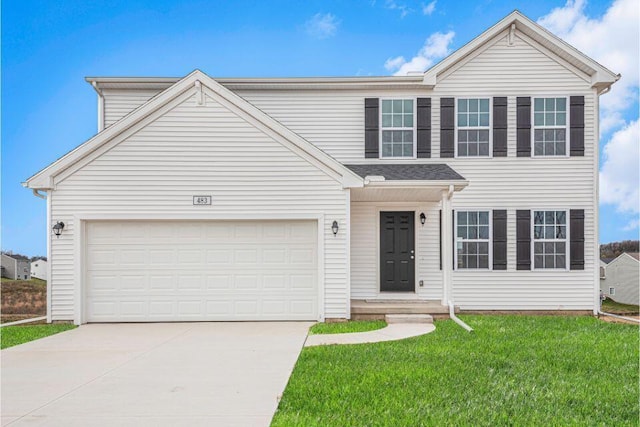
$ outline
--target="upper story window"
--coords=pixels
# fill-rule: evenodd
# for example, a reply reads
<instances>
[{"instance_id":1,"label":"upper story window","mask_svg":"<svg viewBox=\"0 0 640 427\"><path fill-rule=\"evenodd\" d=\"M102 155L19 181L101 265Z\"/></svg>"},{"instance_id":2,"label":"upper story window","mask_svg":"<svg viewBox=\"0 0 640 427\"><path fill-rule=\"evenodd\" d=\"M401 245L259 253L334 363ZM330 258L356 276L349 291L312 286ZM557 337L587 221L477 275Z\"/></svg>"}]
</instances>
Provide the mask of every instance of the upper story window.
<instances>
[{"instance_id":1,"label":"upper story window","mask_svg":"<svg viewBox=\"0 0 640 427\"><path fill-rule=\"evenodd\" d=\"M533 119L533 152L534 156L565 156L567 152L567 99L563 97L559 98L534 98Z\"/></svg>"},{"instance_id":2,"label":"upper story window","mask_svg":"<svg viewBox=\"0 0 640 427\"><path fill-rule=\"evenodd\" d=\"M415 132L414 125L415 99L383 99L381 102L381 158L411 158L415 157Z\"/></svg>"},{"instance_id":3,"label":"upper story window","mask_svg":"<svg viewBox=\"0 0 640 427\"><path fill-rule=\"evenodd\" d=\"M490 102L489 98L461 98L457 100L457 157L489 156L490 148Z\"/></svg>"},{"instance_id":4,"label":"upper story window","mask_svg":"<svg viewBox=\"0 0 640 427\"><path fill-rule=\"evenodd\" d=\"M457 269L489 269L490 237L490 211L456 211L456 239L457 243L456 252L456 263Z\"/></svg>"},{"instance_id":5,"label":"upper story window","mask_svg":"<svg viewBox=\"0 0 640 427\"><path fill-rule=\"evenodd\" d=\"M558 211L533 211L533 247L534 269L566 269L567 249L567 212L563 210Z\"/></svg>"}]
</instances>

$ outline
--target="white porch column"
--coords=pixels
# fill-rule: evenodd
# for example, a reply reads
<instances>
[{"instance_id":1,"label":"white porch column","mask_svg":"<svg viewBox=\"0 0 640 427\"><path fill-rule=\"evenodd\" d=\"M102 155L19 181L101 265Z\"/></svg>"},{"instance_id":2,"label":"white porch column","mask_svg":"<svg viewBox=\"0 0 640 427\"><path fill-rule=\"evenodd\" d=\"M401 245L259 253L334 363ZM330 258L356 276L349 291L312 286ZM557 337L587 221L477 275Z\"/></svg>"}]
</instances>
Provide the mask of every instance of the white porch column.
<instances>
[{"instance_id":1,"label":"white porch column","mask_svg":"<svg viewBox=\"0 0 640 427\"><path fill-rule=\"evenodd\" d=\"M443 190L441 199L442 203L442 227L441 231L442 251L442 269L443 287L442 304L446 306L451 299L451 287L453 264L453 236L452 232L453 228L451 203L451 199L453 192L453 185L447 190Z\"/></svg>"}]
</instances>

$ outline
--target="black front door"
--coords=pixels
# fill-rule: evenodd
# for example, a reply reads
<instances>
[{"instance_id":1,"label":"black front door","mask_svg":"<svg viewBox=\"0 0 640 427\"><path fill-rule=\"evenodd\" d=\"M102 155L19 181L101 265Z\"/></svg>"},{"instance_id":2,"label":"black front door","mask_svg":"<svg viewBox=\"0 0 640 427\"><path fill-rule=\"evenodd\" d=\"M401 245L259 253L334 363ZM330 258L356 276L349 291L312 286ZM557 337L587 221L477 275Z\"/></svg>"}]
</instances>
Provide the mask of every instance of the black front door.
<instances>
[{"instance_id":1,"label":"black front door","mask_svg":"<svg viewBox=\"0 0 640 427\"><path fill-rule=\"evenodd\" d=\"M415 247L414 212L380 212L380 291L392 291L411 292L415 291Z\"/></svg>"}]
</instances>

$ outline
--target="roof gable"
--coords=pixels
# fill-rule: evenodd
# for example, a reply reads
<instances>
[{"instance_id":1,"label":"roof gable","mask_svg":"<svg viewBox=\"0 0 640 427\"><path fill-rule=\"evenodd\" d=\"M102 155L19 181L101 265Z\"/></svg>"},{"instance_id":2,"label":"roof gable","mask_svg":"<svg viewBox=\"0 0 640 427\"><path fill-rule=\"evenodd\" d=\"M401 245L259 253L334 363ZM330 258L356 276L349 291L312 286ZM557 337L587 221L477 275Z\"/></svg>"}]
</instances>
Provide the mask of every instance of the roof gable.
<instances>
[{"instance_id":1,"label":"roof gable","mask_svg":"<svg viewBox=\"0 0 640 427\"><path fill-rule=\"evenodd\" d=\"M541 49L551 54L570 66L571 70L581 72L590 77L592 86L603 90L618 80L620 76L601 65L528 18L516 10L508 15L493 26L425 72L423 82L430 86L436 86L440 78L446 73L462 65L469 58L475 55L487 45L495 42L497 37L501 37L503 33L508 37L514 37L516 33L528 41L537 43Z\"/></svg>"},{"instance_id":2,"label":"roof gable","mask_svg":"<svg viewBox=\"0 0 640 427\"><path fill-rule=\"evenodd\" d=\"M195 93L202 97L204 91L247 121L273 138L341 183L345 188L362 186L364 180L327 154L287 128L239 96L227 89L199 70L196 70L153 98L111 126L101 132L30 178L23 183L25 187L33 189L54 189L57 176L67 177L84 165L86 161L96 157L109 148L109 143L114 141L118 142L153 119L154 115L170 107Z\"/></svg>"}]
</instances>

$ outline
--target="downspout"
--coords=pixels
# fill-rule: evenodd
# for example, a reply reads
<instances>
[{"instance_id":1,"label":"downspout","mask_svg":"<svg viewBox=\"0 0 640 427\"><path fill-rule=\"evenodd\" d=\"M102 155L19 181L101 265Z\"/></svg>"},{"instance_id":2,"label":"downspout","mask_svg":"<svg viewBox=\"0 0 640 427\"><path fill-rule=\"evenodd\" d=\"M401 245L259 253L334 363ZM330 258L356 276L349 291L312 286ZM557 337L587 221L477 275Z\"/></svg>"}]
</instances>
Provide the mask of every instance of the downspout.
<instances>
[{"instance_id":1,"label":"downspout","mask_svg":"<svg viewBox=\"0 0 640 427\"><path fill-rule=\"evenodd\" d=\"M38 189L32 189L33 195L44 200L48 199L47 198L47 196L42 194L40 194Z\"/></svg>"},{"instance_id":2,"label":"downspout","mask_svg":"<svg viewBox=\"0 0 640 427\"><path fill-rule=\"evenodd\" d=\"M455 310L454 305L452 301L448 301L449 310L449 314L451 319L456 323L462 327L469 332L473 332L473 328L472 328L459 318L455 315Z\"/></svg>"},{"instance_id":3,"label":"downspout","mask_svg":"<svg viewBox=\"0 0 640 427\"><path fill-rule=\"evenodd\" d=\"M598 314L612 317L624 320L633 322L638 323L640 324L640 319L631 318L631 317L622 316L610 313L604 312L599 309L598 310Z\"/></svg>"},{"instance_id":4,"label":"downspout","mask_svg":"<svg viewBox=\"0 0 640 427\"><path fill-rule=\"evenodd\" d=\"M473 332L472 328L459 318L455 315L455 306L453 300L453 281L450 274L446 274L446 284L448 297L447 301L449 309L449 315L452 320L463 328L469 332ZM451 201L454 191L454 186L450 184L446 195L446 199L449 207L451 206ZM452 244L451 251L450 250L447 255L451 255L453 258L453 252L455 249ZM454 226L451 224L450 230ZM444 244L451 244L448 242ZM445 261L449 263L449 260Z\"/></svg>"},{"instance_id":5,"label":"downspout","mask_svg":"<svg viewBox=\"0 0 640 427\"><path fill-rule=\"evenodd\" d=\"M98 88L98 84L94 81L90 83L98 95L98 133L104 129L104 96L102 90Z\"/></svg>"},{"instance_id":6,"label":"downspout","mask_svg":"<svg viewBox=\"0 0 640 427\"><path fill-rule=\"evenodd\" d=\"M46 316L44 317L47 323L51 323L51 311L50 309L52 300L51 297L51 272L52 268L51 257L51 232L50 234L51 226L51 200L48 194L41 194L38 189L32 189L33 195L47 201L47 217L46 222L47 226L47 280L46 287L47 285L46 299L47 297L46 306ZM36 321L36 319L31 319L28 321ZM37 318L37 320L41 320L41 318Z\"/></svg>"}]
</instances>

